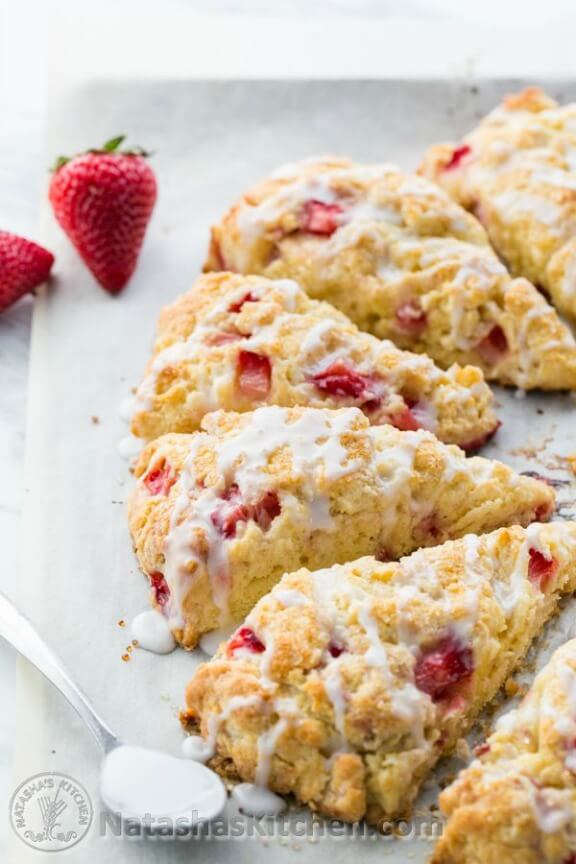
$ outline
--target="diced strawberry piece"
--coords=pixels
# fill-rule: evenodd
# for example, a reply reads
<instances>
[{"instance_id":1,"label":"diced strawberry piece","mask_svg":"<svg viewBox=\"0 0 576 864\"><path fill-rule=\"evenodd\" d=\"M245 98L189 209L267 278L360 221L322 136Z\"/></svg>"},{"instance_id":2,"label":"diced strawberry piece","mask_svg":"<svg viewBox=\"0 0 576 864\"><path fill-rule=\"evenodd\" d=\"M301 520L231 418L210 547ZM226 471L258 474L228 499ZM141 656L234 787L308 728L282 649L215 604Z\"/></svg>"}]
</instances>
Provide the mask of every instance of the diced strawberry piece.
<instances>
[{"instance_id":1,"label":"diced strawberry piece","mask_svg":"<svg viewBox=\"0 0 576 864\"><path fill-rule=\"evenodd\" d=\"M204 342L211 347L215 347L239 341L247 337L246 335L235 331L223 331L219 333L210 334L205 337Z\"/></svg>"},{"instance_id":2,"label":"diced strawberry piece","mask_svg":"<svg viewBox=\"0 0 576 864\"><path fill-rule=\"evenodd\" d=\"M455 686L468 679L472 674L474 665L472 648L459 643L454 637L449 635L440 640L433 648L424 650L416 662L414 673L416 686L422 691L430 696L435 703L451 696L451 692Z\"/></svg>"},{"instance_id":3,"label":"diced strawberry piece","mask_svg":"<svg viewBox=\"0 0 576 864\"><path fill-rule=\"evenodd\" d=\"M427 322L427 318L426 314L422 308L420 301L415 297L397 306L395 313L395 317L397 329L408 335L417 336L426 328Z\"/></svg>"},{"instance_id":4,"label":"diced strawberry piece","mask_svg":"<svg viewBox=\"0 0 576 864\"><path fill-rule=\"evenodd\" d=\"M341 397L346 397L357 400L359 406L368 412L378 410L381 406L385 391L383 383L369 375L364 375L351 368L341 361L336 361L322 371L310 377L317 389L332 396Z\"/></svg>"},{"instance_id":5,"label":"diced strawberry piece","mask_svg":"<svg viewBox=\"0 0 576 864\"><path fill-rule=\"evenodd\" d=\"M143 481L148 491L152 495L168 495L169 491L176 481L176 475L165 459L162 459L159 463L150 470L145 476Z\"/></svg>"},{"instance_id":6,"label":"diced strawberry piece","mask_svg":"<svg viewBox=\"0 0 576 864\"><path fill-rule=\"evenodd\" d=\"M479 449L492 439L502 424L499 420L494 427L486 433L465 443L462 443L458 446L467 453L473 452Z\"/></svg>"},{"instance_id":7,"label":"diced strawberry piece","mask_svg":"<svg viewBox=\"0 0 576 864\"><path fill-rule=\"evenodd\" d=\"M263 532L267 531L275 518L280 515L281 507L277 493L273 491L268 491L253 507L253 518L259 526Z\"/></svg>"},{"instance_id":8,"label":"diced strawberry piece","mask_svg":"<svg viewBox=\"0 0 576 864\"><path fill-rule=\"evenodd\" d=\"M328 650L330 654L333 658L337 658L345 652L346 648L342 645L334 641L331 641L328 646Z\"/></svg>"},{"instance_id":9,"label":"diced strawberry piece","mask_svg":"<svg viewBox=\"0 0 576 864\"><path fill-rule=\"evenodd\" d=\"M302 230L314 234L330 236L340 227L343 208L337 204L329 204L316 200L309 200L304 205L301 221L301 226Z\"/></svg>"},{"instance_id":10,"label":"diced strawberry piece","mask_svg":"<svg viewBox=\"0 0 576 864\"><path fill-rule=\"evenodd\" d=\"M271 362L267 356L248 351L242 350L238 354L237 369L239 389L246 398L257 401L265 400L270 393L271 379Z\"/></svg>"},{"instance_id":11,"label":"diced strawberry piece","mask_svg":"<svg viewBox=\"0 0 576 864\"><path fill-rule=\"evenodd\" d=\"M472 153L472 149L469 145L465 144L455 148L453 151L449 160L444 167L445 172L459 168L464 160Z\"/></svg>"},{"instance_id":12,"label":"diced strawberry piece","mask_svg":"<svg viewBox=\"0 0 576 864\"><path fill-rule=\"evenodd\" d=\"M256 635L252 629L248 627L241 627L234 635L228 645L227 650L228 655L231 656L237 649L245 649L254 653L263 653L265 650L265 646L262 642Z\"/></svg>"},{"instance_id":13,"label":"diced strawberry piece","mask_svg":"<svg viewBox=\"0 0 576 864\"><path fill-rule=\"evenodd\" d=\"M170 590L162 573L160 572L154 572L149 574L149 578L156 602L159 606L163 607L168 603L170 596Z\"/></svg>"},{"instance_id":14,"label":"diced strawberry piece","mask_svg":"<svg viewBox=\"0 0 576 864\"><path fill-rule=\"evenodd\" d=\"M484 755L490 751L491 747L486 741L481 744L477 745L474 749L474 755L477 757Z\"/></svg>"},{"instance_id":15,"label":"diced strawberry piece","mask_svg":"<svg viewBox=\"0 0 576 864\"><path fill-rule=\"evenodd\" d=\"M530 581L539 587L541 591L545 591L558 572L559 566L559 562L553 558L546 558L544 554L538 550L531 548L529 554L528 577Z\"/></svg>"},{"instance_id":16,"label":"diced strawberry piece","mask_svg":"<svg viewBox=\"0 0 576 864\"><path fill-rule=\"evenodd\" d=\"M388 418L389 423L401 431L415 431L421 428L421 425L410 407L405 405Z\"/></svg>"},{"instance_id":17,"label":"diced strawberry piece","mask_svg":"<svg viewBox=\"0 0 576 864\"><path fill-rule=\"evenodd\" d=\"M247 292L242 298L229 306L228 309L229 312L236 313L240 312L245 303L250 302L258 302L260 298L254 296L251 292Z\"/></svg>"},{"instance_id":18,"label":"diced strawberry piece","mask_svg":"<svg viewBox=\"0 0 576 864\"><path fill-rule=\"evenodd\" d=\"M238 486L234 484L224 494L222 504L211 514L211 521L225 538L230 539L236 536L238 523L252 520L256 522L264 533L268 530L272 522L281 513L281 507L278 495L273 491L266 492L259 501L254 504L243 503Z\"/></svg>"},{"instance_id":19,"label":"diced strawberry piece","mask_svg":"<svg viewBox=\"0 0 576 864\"><path fill-rule=\"evenodd\" d=\"M476 349L484 361L490 365L495 365L502 360L508 351L508 343L506 335L503 329L498 325L494 325L490 330L477 345Z\"/></svg>"}]
</instances>

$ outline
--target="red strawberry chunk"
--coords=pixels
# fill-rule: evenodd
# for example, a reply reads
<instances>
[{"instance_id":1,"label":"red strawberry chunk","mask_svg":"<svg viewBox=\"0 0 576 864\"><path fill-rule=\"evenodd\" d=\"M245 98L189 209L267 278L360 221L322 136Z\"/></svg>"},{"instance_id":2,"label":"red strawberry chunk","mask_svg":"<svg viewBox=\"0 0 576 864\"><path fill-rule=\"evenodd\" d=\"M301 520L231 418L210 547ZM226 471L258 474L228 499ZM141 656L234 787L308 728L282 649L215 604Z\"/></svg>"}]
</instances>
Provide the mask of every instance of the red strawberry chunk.
<instances>
[{"instance_id":1,"label":"red strawberry chunk","mask_svg":"<svg viewBox=\"0 0 576 864\"><path fill-rule=\"evenodd\" d=\"M486 754L486 753L490 752L491 747L487 742L483 742L483 743L476 746L473 751L475 756L479 757Z\"/></svg>"},{"instance_id":2,"label":"red strawberry chunk","mask_svg":"<svg viewBox=\"0 0 576 864\"><path fill-rule=\"evenodd\" d=\"M238 357L237 365L238 385L241 392L247 399L258 401L265 400L269 395L271 384L271 362L267 356L244 350L240 350Z\"/></svg>"},{"instance_id":3,"label":"red strawberry chunk","mask_svg":"<svg viewBox=\"0 0 576 864\"><path fill-rule=\"evenodd\" d=\"M2 312L24 295L30 292L48 279L54 260L54 256L44 248L26 239L4 231L0 231L0 312Z\"/></svg>"},{"instance_id":4,"label":"red strawberry chunk","mask_svg":"<svg viewBox=\"0 0 576 864\"><path fill-rule=\"evenodd\" d=\"M541 551L531 548L529 552L528 577L530 581L539 587L541 591L545 591L549 584L554 580L559 568L559 562L553 558L547 558Z\"/></svg>"},{"instance_id":5,"label":"red strawberry chunk","mask_svg":"<svg viewBox=\"0 0 576 864\"><path fill-rule=\"evenodd\" d=\"M499 420L494 427L486 433L476 438L464 443L460 444L461 449L468 453L473 452L479 449L492 439L502 424Z\"/></svg>"},{"instance_id":6,"label":"red strawberry chunk","mask_svg":"<svg viewBox=\"0 0 576 864\"><path fill-rule=\"evenodd\" d=\"M415 431L421 428L421 425L409 405L405 405L388 418L390 424L402 431Z\"/></svg>"},{"instance_id":7,"label":"red strawberry chunk","mask_svg":"<svg viewBox=\"0 0 576 864\"><path fill-rule=\"evenodd\" d=\"M397 307L395 312L396 326L402 332L408 335L418 336L426 328L427 322L427 317L422 307L420 302L416 297L401 304Z\"/></svg>"},{"instance_id":8,"label":"red strawberry chunk","mask_svg":"<svg viewBox=\"0 0 576 864\"><path fill-rule=\"evenodd\" d=\"M445 172L459 168L464 160L472 153L472 149L469 145L465 144L455 148L453 151L449 160L444 167Z\"/></svg>"},{"instance_id":9,"label":"red strawberry chunk","mask_svg":"<svg viewBox=\"0 0 576 864\"><path fill-rule=\"evenodd\" d=\"M503 329L498 325L494 325L490 330L477 345L476 349L484 361L491 365L495 365L502 360L508 351L508 343L506 335Z\"/></svg>"},{"instance_id":10,"label":"red strawberry chunk","mask_svg":"<svg viewBox=\"0 0 576 864\"><path fill-rule=\"evenodd\" d=\"M263 532L268 530L272 522L281 513L281 506L277 493L273 491L266 492L255 504L247 504L243 502L238 486L234 484L224 494L222 503L211 516L212 523L225 538L231 539L236 536L238 523L242 522L255 521Z\"/></svg>"},{"instance_id":11,"label":"red strawberry chunk","mask_svg":"<svg viewBox=\"0 0 576 864\"><path fill-rule=\"evenodd\" d=\"M328 646L328 651L333 658L337 658L343 654L347 649L341 644L335 641L331 641Z\"/></svg>"},{"instance_id":12,"label":"red strawberry chunk","mask_svg":"<svg viewBox=\"0 0 576 864\"><path fill-rule=\"evenodd\" d=\"M432 701L438 702L451 696L453 688L470 677L474 669L473 653L470 646L462 645L453 636L449 635L440 640L433 648L424 650L416 662L414 673L416 686L431 697Z\"/></svg>"},{"instance_id":13,"label":"red strawberry chunk","mask_svg":"<svg viewBox=\"0 0 576 864\"><path fill-rule=\"evenodd\" d=\"M221 332L207 335L204 340L205 344L211 347L217 347L239 341L247 337L243 334L236 331L223 331Z\"/></svg>"},{"instance_id":14,"label":"red strawberry chunk","mask_svg":"<svg viewBox=\"0 0 576 864\"><path fill-rule=\"evenodd\" d=\"M231 639L226 650L230 657L237 649L244 649L254 653L263 653L265 650L265 646L250 627L241 627Z\"/></svg>"},{"instance_id":15,"label":"red strawberry chunk","mask_svg":"<svg viewBox=\"0 0 576 864\"><path fill-rule=\"evenodd\" d=\"M340 226L343 209L339 204L329 204L316 200L309 200L304 205L301 221L301 226L302 230L314 234L328 236L332 235Z\"/></svg>"},{"instance_id":16,"label":"red strawberry chunk","mask_svg":"<svg viewBox=\"0 0 576 864\"><path fill-rule=\"evenodd\" d=\"M168 603L170 596L170 590L162 573L158 572L154 572L149 575L150 583L153 591L156 603L162 607Z\"/></svg>"},{"instance_id":17,"label":"red strawberry chunk","mask_svg":"<svg viewBox=\"0 0 576 864\"><path fill-rule=\"evenodd\" d=\"M168 495L177 478L173 470L166 460L163 459L153 467L145 476L143 481L148 491L152 495Z\"/></svg>"},{"instance_id":18,"label":"red strawberry chunk","mask_svg":"<svg viewBox=\"0 0 576 864\"><path fill-rule=\"evenodd\" d=\"M377 410L381 406L385 392L383 383L372 376L361 374L341 361L336 361L322 371L310 377L317 389L332 396L356 399L358 406L369 412Z\"/></svg>"},{"instance_id":19,"label":"red strawberry chunk","mask_svg":"<svg viewBox=\"0 0 576 864\"><path fill-rule=\"evenodd\" d=\"M250 292L247 292L241 299L233 303L228 307L228 311L234 313L240 312L245 303L250 302L259 302L259 298L255 296Z\"/></svg>"}]
</instances>

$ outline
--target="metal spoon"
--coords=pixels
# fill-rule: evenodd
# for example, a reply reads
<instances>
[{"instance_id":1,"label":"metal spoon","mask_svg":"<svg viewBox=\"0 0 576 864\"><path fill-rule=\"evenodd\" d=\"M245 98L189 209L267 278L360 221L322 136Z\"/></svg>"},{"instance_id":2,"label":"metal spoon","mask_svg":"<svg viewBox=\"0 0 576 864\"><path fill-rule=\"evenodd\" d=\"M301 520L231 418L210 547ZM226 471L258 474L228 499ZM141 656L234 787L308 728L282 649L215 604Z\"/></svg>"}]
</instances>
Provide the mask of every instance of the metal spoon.
<instances>
[{"instance_id":1,"label":"metal spoon","mask_svg":"<svg viewBox=\"0 0 576 864\"><path fill-rule=\"evenodd\" d=\"M0 634L45 675L48 680L59 690L77 712L93 734L105 754L100 774L100 795L107 808L125 820L146 820L153 834L159 818L178 820L178 830L212 820L222 812L227 798L225 787L216 773L200 763L174 757L160 751L124 744L96 712L85 695L68 674L57 657L47 646L31 624L4 595L0 593ZM159 828L165 837L166 823Z\"/></svg>"}]
</instances>

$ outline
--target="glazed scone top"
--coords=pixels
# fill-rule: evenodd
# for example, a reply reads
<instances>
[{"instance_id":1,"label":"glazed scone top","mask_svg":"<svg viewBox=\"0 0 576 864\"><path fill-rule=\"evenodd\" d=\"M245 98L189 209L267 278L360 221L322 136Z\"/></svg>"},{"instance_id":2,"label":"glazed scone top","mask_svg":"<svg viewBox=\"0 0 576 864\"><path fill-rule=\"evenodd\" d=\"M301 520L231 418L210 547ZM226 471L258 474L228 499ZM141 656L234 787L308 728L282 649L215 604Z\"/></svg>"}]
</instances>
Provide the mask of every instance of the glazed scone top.
<instances>
[{"instance_id":1,"label":"glazed scone top","mask_svg":"<svg viewBox=\"0 0 576 864\"><path fill-rule=\"evenodd\" d=\"M166 432L194 432L205 414L216 409L247 411L264 404L340 407L361 406L373 423L389 422L401 429L429 428L443 440L466 447L477 446L493 434L498 425L492 409L493 398L478 368L454 366L444 373L429 358L404 351L360 331L331 305L309 299L299 286L291 280L270 280L261 277L219 273L202 276L192 290L162 311L154 353L136 397L132 429L136 435L151 439Z\"/></svg>"},{"instance_id":2,"label":"glazed scone top","mask_svg":"<svg viewBox=\"0 0 576 864\"><path fill-rule=\"evenodd\" d=\"M405 811L427 769L464 729L465 718L474 715L498 685L533 633L546 596L557 591L560 583L573 583L574 526L555 524L506 529L481 537L471 536L431 549L421 550L395 564L381 564L370 558L312 573L303 570L286 576L255 608L241 628L221 648L212 662L198 670L189 686L187 700L192 717L201 718L209 754L214 752L222 731L218 753L233 760L242 777L251 776L281 792L293 791L303 800L314 800L322 811L350 819ZM292 736L273 777L268 743L284 735ZM349 770L339 789L329 790L341 757ZM228 728L227 721L236 708L250 708ZM284 777L280 766L286 761L297 766Z\"/></svg>"},{"instance_id":3,"label":"glazed scone top","mask_svg":"<svg viewBox=\"0 0 576 864\"><path fill-rule=\"evenodd\" d=\"M439 145L430 149L423 162L423 172L440 183L457 201L473 211L484 224L495 246L504 255L514 272L525 276L548 291L560 309L570 315L576 315L576 104L560 106L537 88L528 89L508 97L457 145Z\"/></svg>"},{"instance_id":4,"label":"glazed scone top","mask_svg":"<svg viewBox=\"0 0 576 864\"><path fill-rule=\"evenodd\" d=\"M372 426L357 408L330 410L268 406L245 414L217 412L204 418L203 431L190 435L166 435L146 447L135 468L139 481L130 500L130 523L140 562L156 589L157 602L164 607L174 631L189 625L188 642L198 638L199 621L191 625L189 597L202 595L202 612L215 603L218 619L204 625L204 630L227 622L234 600L235 580L244 579L243 592L259 578L274 582L294 563L318 566L369 552L393 559L417 547L470 531L549 518L554 506L554 493L547 485L529 477L521 477L501 463L476 457L467 459L459 448L443 445L425 430L401 432L389 426ZM349 519L354 538L339 537ZM153 580L161 581L163 595Z\"/></svg>"},{"instance_id":5,"label":"glazed scone top","mask_svg":"<svg viewBox=\"0 0 576 864\"><path fill-rule=\"evenodd\" d=\"M483 226L439 187L416 175L408 175L391 165L357 165L349 161L327 158L285 166L239 200L212 229L212 240L206 270L224 269L297 280L312 297L332 303L360 327L405 349L426 353L445 369L455 362L478 364L489 378L525 388L541 387L547 389L576 388L576 343L554 310L527 280L512 279L490 247Z\"/></svg>"}]
</instances>

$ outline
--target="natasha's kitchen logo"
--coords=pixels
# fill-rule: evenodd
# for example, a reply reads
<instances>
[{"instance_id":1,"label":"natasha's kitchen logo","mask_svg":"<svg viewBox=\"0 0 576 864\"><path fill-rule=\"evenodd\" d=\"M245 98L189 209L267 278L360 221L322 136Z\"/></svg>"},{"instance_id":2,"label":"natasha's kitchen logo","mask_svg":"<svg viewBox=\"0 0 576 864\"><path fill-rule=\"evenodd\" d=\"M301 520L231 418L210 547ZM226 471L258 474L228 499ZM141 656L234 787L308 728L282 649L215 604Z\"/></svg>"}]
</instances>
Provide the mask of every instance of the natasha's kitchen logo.
<instances>
[{"instance_id":1,"label":"natasha's kitchen logo","mask_svg":"<svg viewBox=\"0 0 576 864\"><path fill-rule=\"evenodd\" d=\"M13 829L22 840L31 847L46 852L60 851L76 844L85 836L91 824L93 816L93 808L89 795L80 783L67 775L56 772L47 772L34 775L22 783L15 791L10 802L10 819Z\"/></svg>"}]
</instances>

